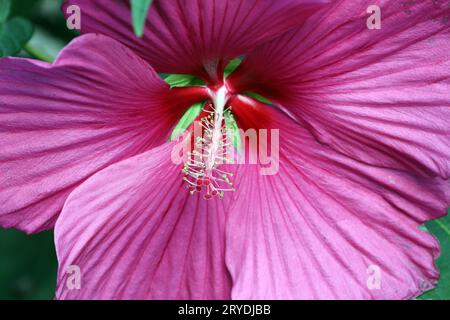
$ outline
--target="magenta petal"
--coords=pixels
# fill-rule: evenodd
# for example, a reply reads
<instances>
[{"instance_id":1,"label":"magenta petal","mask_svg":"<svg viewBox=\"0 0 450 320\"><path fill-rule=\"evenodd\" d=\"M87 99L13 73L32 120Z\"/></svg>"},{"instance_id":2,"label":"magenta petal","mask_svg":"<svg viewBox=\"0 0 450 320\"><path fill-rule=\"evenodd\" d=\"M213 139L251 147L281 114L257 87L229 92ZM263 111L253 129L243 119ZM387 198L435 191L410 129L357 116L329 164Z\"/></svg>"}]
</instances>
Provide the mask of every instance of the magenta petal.
<instances>
[{"instance_id":1,"label":"magenta petal","mask_svg":"<svg viewBox=\"0 0 450 320\"><path fill-rule=\"evenodd\" d=\"M149 149L164 142L170 134L169 130L174 123L171 115L163 105L169 88L148 65L131 51L118 42L104 36L88 35L77 39L65 49L53 65L23 59L9 58L0 60L0 224L2 228L17 228L30 233L53 227L54 223L68 194L89 176L111 164Z\"/></svg>"},{"instance_id":2,"label":"magenta petal","mask_svg":"<svg viewBox=\"0 0 450 320\"><path fill-rule=\"evenodd\" d=\"M230 297L231 284L224 260L224 249L225 202L217 199L206 201L200 196L191 196L182 175L182 167L171 164L172 144L166 144L143 154L111 166L90 179L71 194L56 225L55 235L59 266L57 299L226 299ZM74 279L69 271L76 265L81 272L80 290L71 290Z\"/></svg>"},{"instance_id":3,"label":"magenta petal","mask_svg":"<svg viewBox=\"0 0 450 320\"><path fill-rule=\"evenodd\" d=\"M450 14L450 7L439 1L381 1L382 23L380 30L368 30L366 26L367 8L374 2L368 1L336 1L332 7L319 13L302 27L252 52L233 80L236 88L256 91L280 103L299 119L306 122L317 139L343 153L370 164L417 172L427 176L450 177L450 26L447 21Z\"/></svg>"},{"instance_id":4,"label":"magenta petal","mask_svg":"<svg viewBox=\"0 0 450 320\"><path fill-rule=\"evenodd\" d=\"M433 236L419 229L419 225L425 221L444 215L450 202L450 183L440 179L422 178L399 171L369 166L340 155L332 150L317 143L307 130L293 124L285 118L273 126L281 129L280 172L273 176L261 176L258 166L248 166L238 173L237 196L228 214L227 227L227 252L226 259L233 281L232 299L394 299L411 298L434 286L439 275L434 262L439 253L439 244Z\"/></svg>"},{"instance_id":5,"label":"magenta petal","mask_svg":"<svg viewBox=\"0 0 450 320\"><path fill-rule=\"evenodd\" d=\"M82 13L82 33L94 32L108 35L122 42L133 49L153 65L158 72L175 73L190 73L205 77L216 77L215 73L224 61L245 53L253 47L278 35L292 27L298 25L315 9L328 1L322 0L228 0L213 1L207 0L191 0L177 1L155 0L152 5L144 35L141 40L133 34L128 0L66 0L63 6L64 13L69 5L79 5Z\"/></svg>"}]
</instances>

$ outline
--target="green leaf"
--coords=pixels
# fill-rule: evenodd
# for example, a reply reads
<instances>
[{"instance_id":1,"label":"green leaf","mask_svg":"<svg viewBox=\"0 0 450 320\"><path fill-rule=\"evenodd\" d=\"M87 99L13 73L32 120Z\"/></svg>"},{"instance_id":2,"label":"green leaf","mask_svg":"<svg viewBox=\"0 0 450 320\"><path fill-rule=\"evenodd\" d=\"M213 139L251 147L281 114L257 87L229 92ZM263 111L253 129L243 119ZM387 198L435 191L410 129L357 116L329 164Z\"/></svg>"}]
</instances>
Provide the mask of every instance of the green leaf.
<instances>
[{"instance_id":1,"label":"green leaf","mask_svg":"<svg viewBox=\"0 0 450 320\"><path fill-rule=\"evenodd\" d=\"M171 135L170 140L172 141L176 139L185 132L185 131L191 124L200 114L202 111L204 103L202 102L194 105L189 108L185 113L173 131Z\"/></svg>"},{"instance_id":2,"label":"green leaf","mask_svg":"<svg viewBox=\"0 0 450 320\"><path fill-rule=\"evenodd\" d=\"M144 29L147 18L148 12L153 0L131 0L131 7L134 31L137 36L142 37L144 33Z\"/></svg>"},{"instance_id":3,"label":"green leaf","mask_svg":"<svg viewBox=\"0 0 450 320\"><path fill-rule=\"evenodd\" d=\"M164 80L172 87L176 87L195 86L204 85L204 82L196 77L191 75L183 74L171 74L164 78Z\"/></svg>"},{"instance_id":4,"label":"green leaf","mask_svg":"<svg viewBox=\"0 0 450 320\"><path fill-rule=\"evenodd\" d=\"M228 111L225 115L225 123L228 129L228 132L231 133L231 138L234 146L239 153L241 150L242 144L240 132L239 128L236 121L234 117L230 111Z\"/></svg>"},{"instance_id":5,"label":"green leaf","mask_svg":"<svg viewBox=\"0 0 450 320\"><path fill-rule=\"evenodd\" d=\"M8 17L10 13L11 5L11 1L9 0L0 0L0 24L4 23Z\"/></svg>"},{"instance_id":6,"label":"green leaf","mask_svg":"<svg viewBox=\"0 0 450 320\"><path fill-rule=\"evenodd\" d=\"M33 27L31 23L27 20L23 18L18 17L14 17L3 25L0 31L0 57L9 56L15 55L20 52L23 47L30 39L33 33Z\"/></svg>"},{"instance_id":7,"label":"green leaf","mask_svg":"<svg viewBox=\"0 0 450 320\"><path fill-rule=\"evenodd\" d=\"M441 249L441 254L437 261L437 265L440 271L440 278L438 284L436 288L426 293L419 297L419 299L426 300L424 299L450 300L450 215L445 216L445 217L435 220L426 223L426 226L429 231L438 238L440 243Z\"/></svg>"}]
</instances>

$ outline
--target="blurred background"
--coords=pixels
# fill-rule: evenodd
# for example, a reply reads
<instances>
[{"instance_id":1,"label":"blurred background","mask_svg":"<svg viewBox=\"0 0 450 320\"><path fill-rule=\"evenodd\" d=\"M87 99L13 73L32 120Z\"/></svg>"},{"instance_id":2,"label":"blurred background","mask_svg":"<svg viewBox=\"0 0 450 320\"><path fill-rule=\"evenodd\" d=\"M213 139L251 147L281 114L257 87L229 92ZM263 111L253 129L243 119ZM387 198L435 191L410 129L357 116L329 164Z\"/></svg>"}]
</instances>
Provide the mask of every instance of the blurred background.
<instances>
[{"instance_id":1,"label":"blurred background","mask_svg":"<svg viewBox=\"0 0 450 320\"><path fill-rule=\"evenodd\" d=\"M53 241L53 232L47 232L31 236L27 236L19 231L9 230L0 230L0 299L52 299L54 294L56 280L57 264Z\"/></svg>"},{"instance_id":2,"label":"blurred background","mask_svg":"<svg viewBox=\"0 0 450 320\"><path fill-rule=\"evenodd\" d=\"M61 0L0 0L0 56L15 56L30 57L51 62L61 49L76 36L77 32L69 31L66 27L66 22L60 10ZM18 231L0 229L0 299L53 299L56 282L57 265L52 232L46 232L36 235L28 236ZM432 233L441 241L442 253L437 263L441 273L441 279L437 288L423 295L420 299L450 299L450 216L429 223L422 228ZM10 5L7 15L5 8Z\"/></svg>"}]
</instances>

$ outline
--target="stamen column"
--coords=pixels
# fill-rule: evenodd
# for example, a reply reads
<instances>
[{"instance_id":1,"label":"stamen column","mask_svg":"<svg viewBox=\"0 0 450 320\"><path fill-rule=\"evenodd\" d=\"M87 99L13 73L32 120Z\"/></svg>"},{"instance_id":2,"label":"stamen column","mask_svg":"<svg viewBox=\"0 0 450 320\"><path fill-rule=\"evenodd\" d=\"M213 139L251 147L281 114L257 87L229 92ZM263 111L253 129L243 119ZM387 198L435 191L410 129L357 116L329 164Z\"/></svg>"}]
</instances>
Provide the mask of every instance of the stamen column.
<instances>
[{"instance_id":1,"label":"stamen column","mask_svg":"<svg viewBox=\"0 0 450 320\"><path fill-rule=\"evenodd\" d=\"M185 179L192 194L205 190L204 198L208 200L215 196L223 197L225 191L235 191L230 180L232 174L218 168L219 166L230 162L228 151L232 145L229 141L226 120L226 106L229 99L228 93L226 87L222 87L216 91L210 90L211 103L207 104L212 110L204 109L209 115L201 119L201 124L203 133L201 137L195 137L195 148L189 155L189 160L185 165L183 171L185 175Z\"/></svg>"}]
</instances>

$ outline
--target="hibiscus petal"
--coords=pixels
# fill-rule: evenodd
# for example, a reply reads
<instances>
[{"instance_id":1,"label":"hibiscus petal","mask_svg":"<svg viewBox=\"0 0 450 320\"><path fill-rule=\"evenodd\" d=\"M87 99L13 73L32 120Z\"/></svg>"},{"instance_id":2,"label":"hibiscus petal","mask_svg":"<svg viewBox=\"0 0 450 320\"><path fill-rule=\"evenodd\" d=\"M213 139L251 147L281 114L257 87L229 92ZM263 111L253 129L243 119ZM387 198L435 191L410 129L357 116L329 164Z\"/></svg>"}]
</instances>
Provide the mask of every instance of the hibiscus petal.
<instances>
[{"instance_id":1,"label":"hibiscus petal","mask_svg":"<svg viewBox=\"0 0 450 320\"><path fill-rule=\"evenodd\" d=\"M339 154L328 147L319 144L306 129L294 124L288 119L271 112L272 128L280 128L280 167L278 175L262 176L259 166L245 166L237 173L237 196L228 214L227 227L227 246L226 261L233 280L232 299L391 299L412 298L433 287L439 277L434 262L439 253L439 244L433 236L418 229L423 222L444 215L450 202L450 182L435 178L422 178L399 171L366 165Z\"/></svg>"},{"instance_id":2,"label":"hibiscus petal","mask_svg":"<svg viewBox=\"0 0 450 320\"><path fill-rule=\"evenodd\" d=\"M144 61L118 42L104 36L88 35L77 39L64 50L53 65L25 59L9 58L0 60L0 224L2 228L17 228L30 233L52 228L67 196L74 188L91 175L113 163L142 152L162 143L169 137L171 128L175 122L170 110L163 107L169 88Z\"/></svg>"},{"instance_id":3,"label":"hibiscus petal","mask_svg":"<svg viewBox=\"0 0 450 320\"><path fill-rule=\"evenodd\" d=\"M216 199L208 201L197 195L191 196L182 177L182 167L171 163L171 152L175 143L170 143L111 166L91 178L71 194L57 223L55 231L56 246L59 263L57 298L62 299L227 299L230 295L230 281L224 260L224 231L226 202ZM79 267L81 277L80 290L70 290L75 280L67 270L72 270L74 265Z\"/></svg>"},{"instance_id":4,"label":"hibiscus petal","mask_svg":"<svg viewBox=\"0 0 450 320\"><path fill-rule=\"evenodd\" d=\"M426 176L450 177L450 94L450 31L450 7L439 1L417 1L409 3L398 1L378 1L381 8L381 30L367 30L366 19L370 16L365 10L374 2L365 1L338 1L329 9L320 12L302 27L254 51L230 79L236 89L255 91L281 104L299 119L307 122L311 131L321 142L331 146L337 150L367 163L399 169L412 170Z\"/></svg>"},{"instance_id":5,"label":"hibiscus petal","mask_svg":"<svg viewBox=\"0 0 450 320\"><path fill-rule=\"evenodd\" d=\"M187 0L177 1L155 0L152 5L143 37L138 39L133 33L128 0L67 0L62 7L65 14L70 5L79 5L82 13L82 33L93 32L109 35L133 49L154 66L158 72L195 74L207 79L217 80L217 70L224 67L227 60L234 58L246 52L251 48L280 34L297 25L315 9L329 1L323 0L223 0L218 1L202 0Z\"/></svg>"}]
</instances>

